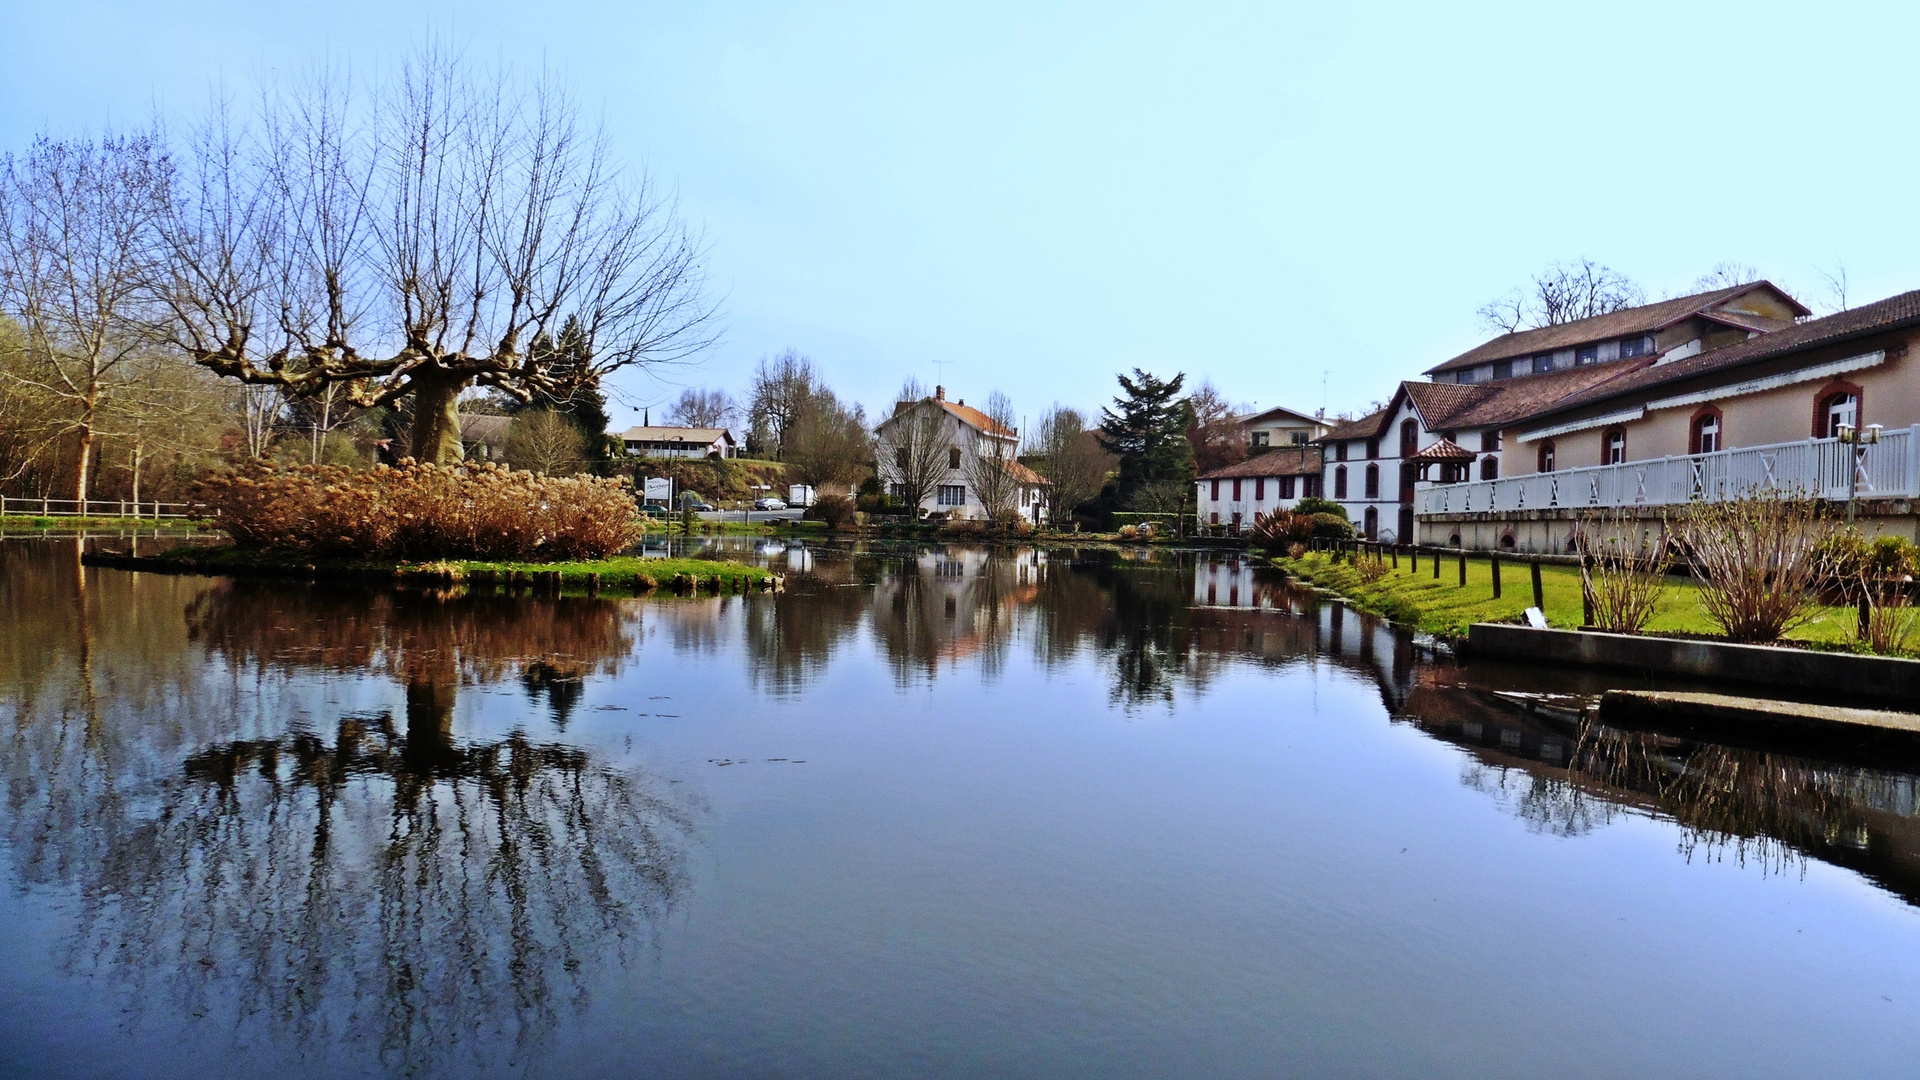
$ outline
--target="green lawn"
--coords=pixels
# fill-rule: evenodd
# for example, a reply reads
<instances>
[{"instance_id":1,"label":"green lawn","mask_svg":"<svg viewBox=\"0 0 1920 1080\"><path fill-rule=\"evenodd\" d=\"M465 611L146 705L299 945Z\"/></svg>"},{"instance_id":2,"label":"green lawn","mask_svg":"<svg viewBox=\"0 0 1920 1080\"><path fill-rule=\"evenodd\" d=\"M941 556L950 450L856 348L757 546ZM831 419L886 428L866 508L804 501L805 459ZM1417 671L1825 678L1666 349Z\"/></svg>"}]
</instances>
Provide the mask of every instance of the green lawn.
<instances>
[{"instance_id":1,"label":"green lawn","mask_svg":"<svg viewBox=\"0 0 1920 1080\"><path fill-rule=\"evenodd\" d=\"M149 529L162 528L195 529L199 527L192 519L173 517L151 518L6 515L0 517L0 530L102 529L129 528Z\"/></svg>"},{"instance_id":2,"label":"green lawn","mask_svg":"<svg viewBox=\"0 0 1920 1080\"><path fill-rule=\"evenodd\" d=\"M1275 558L1271 564L1407 625L1438 634L1463 635L1473 622L1516 621L1533 602L1529 566L1523 561L1502 558L1502 598L1492 598L1490 560L1483 556L1467 558L1467 586L1460 587L1457 556L1442 556L1439 578L1434 578L1432 555L1422 552L1417 572L1411 571L1411 560L1402 552L1399 568L1368 585L1350 562L1333 562L1327 553L1310 553L1301 559ZM1648 632L1720 633L1699 605L1699 587L1690 579L1671 576ZM1551 627L1578 628L1583 616L1579 570L1575 566L1543 564L1541 568L1544 612ZM1814 621L1790 633L1788 638L1839 646L1850 645L1857 614L1852 608L1819 608Z\"/></svg>"}]
</instances>

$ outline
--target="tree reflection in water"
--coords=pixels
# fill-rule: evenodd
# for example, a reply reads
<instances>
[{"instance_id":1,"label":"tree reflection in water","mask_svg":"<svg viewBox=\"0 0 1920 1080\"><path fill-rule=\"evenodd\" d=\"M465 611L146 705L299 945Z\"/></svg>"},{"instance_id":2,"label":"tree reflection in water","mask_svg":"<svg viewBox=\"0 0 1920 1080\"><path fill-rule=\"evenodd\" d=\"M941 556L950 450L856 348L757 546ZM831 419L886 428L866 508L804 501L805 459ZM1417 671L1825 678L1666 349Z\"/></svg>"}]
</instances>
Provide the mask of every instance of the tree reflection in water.
<instances>
[{"instance_id":1,"label":"tree reflection in water","mask_svg":"<svg viewBox=\"0 0 1920 1080\"><path fill-rule=\"evenodd\" d=\"M188 656L190 637L237 668L298 678L318 671L385 672L405 685L404 712L340 716L323 731L299 724L242 738L155 739L146 690L103 679L101 692L21 697L12 685L7 830L27 878L78 888L82 916L70 963L122 983L133 1015L162 1003L231 1026L236 1045L261 1028L317 1053L375 1047L387 1069L426 1072L463 1058L473 1063L519 1060L553 1031L566 1010L586 1006L594 970L644 949L687 881L686 853L699 808L667 796L645 773L606 767L584 750L514 730L499 738L459 739L453 722L458 686L518 678L543 691L562 722L584 675L616 666L632 649L635 605L383 592L356 593L231 583L209 586L185 609L121 612L146 620L149 656L161 638ZM189 713L236 715L211 678L194 688ZM80 657L102 656L89 615L70 625ZM89 659L72 675L95 682Z\"/></svg>"}]
</instances>

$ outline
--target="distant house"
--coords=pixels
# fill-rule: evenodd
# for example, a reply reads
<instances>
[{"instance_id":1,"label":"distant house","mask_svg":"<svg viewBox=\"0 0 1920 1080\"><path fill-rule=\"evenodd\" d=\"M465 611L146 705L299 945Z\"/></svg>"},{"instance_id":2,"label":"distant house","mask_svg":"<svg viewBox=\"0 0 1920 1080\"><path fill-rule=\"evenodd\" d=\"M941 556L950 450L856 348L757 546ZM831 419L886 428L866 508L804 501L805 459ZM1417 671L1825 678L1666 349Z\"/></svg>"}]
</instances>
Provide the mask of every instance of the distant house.
<instances>
[{"instance_id":1,"label":"distant house","mask_svg":"<svg viewBox=\"0 0 1920 1080\"><path fill-rule=\"evenodd\" d=\"M1322 448L1318 445L1285 445L1199 476L1195 504L1202 525L1223 525L1236 532L1251 522L1255 514L1291 509L1303 498L1319 496L1322 476Z\"/></svg>"},{"instance_id":2,"label":"distant house","mask_svg":"<svg viewBox=\"0 0 1920 1080\"><path fill-rule=\"evenodd\" d=\"M894 413L875 428L883 443L894 426L931 413L939 418L948 457L945 475L921 503L920 512L942 514L952 519L985 519L989 512L967 480L989 444L997 444L1005 453L1004 467L1018 489L1016 509L1021 517L1036 522L1044 521L1051 484L1042 476L1012 458L1018 447L1019 431L1001 425L981 411L946 399L944 387L936 387L933 397L896 403ZM891 494L902 494L898 464L882 457L878 463L881 479Z\"/></svg>"},{"instance_id":3,"label":"distant house","mask_svg":"<svg viewBox=\"0 0 1920 1080\"><path fill-rule=\"evenodd\" d=\"M627 455L637 457L698 459L736 457L736 444L731 432L723 428L703 428L636 426L625 431L621 437Z\"/></svg>"},{"instance_id":4,"label":"distant house","mask_svg":"<svg viewBox=\"0 0 1920 1080\"><path fill-rule=\"evenodd\" d=\"M1282 407L1275 407L1238 418L1238 423L1247 432L1248 446L1251 453L1258 454L1275 447L1306 445L1324 434L1330 427L1323 419Z\"/></svg>"},{"instance_id":5,"label":"distant house","mask_svg":"<svg viewBox=\"0 0 1920 1080\"><path fill-rule=\"evenodd\" d=\"M510 416L461 413L459 417L463 454L467 460L506 463L506 453L512 420Z\"/></svg>"}]
</instances>

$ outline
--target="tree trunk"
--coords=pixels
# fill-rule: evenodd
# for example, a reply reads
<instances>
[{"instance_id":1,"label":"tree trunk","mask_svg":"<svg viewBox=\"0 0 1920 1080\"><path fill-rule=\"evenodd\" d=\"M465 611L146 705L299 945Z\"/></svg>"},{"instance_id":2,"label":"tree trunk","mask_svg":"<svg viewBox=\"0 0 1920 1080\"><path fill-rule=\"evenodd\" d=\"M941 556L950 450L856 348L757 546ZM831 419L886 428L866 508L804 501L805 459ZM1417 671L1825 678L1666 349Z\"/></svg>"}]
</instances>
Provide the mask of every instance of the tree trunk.
<instances>
[{"instance_id":1,"label":"tree trunk","mask_svg":"<svg viewBox=\"0 0 1920 1080\"><path fill-rule=\"evenodd\" d=\"M74 495L78 503L77 511L83 515L91 478L94 435L89 416L89 422L83 422L79 430L79 440Z\"/></svg>"},{"instance_id":2,"label":"tree trunk","mask_svg":"<svg viewBox=\"0 0 1920 1080\"><path fill-rule=\"evenodd\" d=\"M442 373L423 373L415 375L413 384L414 416L410 441L410 454L418 462L445 465L458 463L463 457L458 411L458 397L468 384L468 379Z\"/></svg>"},{"instance_id":3,"label":"tree trunk","mask_svg":"<svg viewBox=\"0 0 1920 1080\"><path fill-rule=\"evenodd\" d=\"M143 447L136 443L132 451L131 458L131 492L135 518L139 518L140 486L140 478L143 455Z\"/></svg>"}]
</instances>

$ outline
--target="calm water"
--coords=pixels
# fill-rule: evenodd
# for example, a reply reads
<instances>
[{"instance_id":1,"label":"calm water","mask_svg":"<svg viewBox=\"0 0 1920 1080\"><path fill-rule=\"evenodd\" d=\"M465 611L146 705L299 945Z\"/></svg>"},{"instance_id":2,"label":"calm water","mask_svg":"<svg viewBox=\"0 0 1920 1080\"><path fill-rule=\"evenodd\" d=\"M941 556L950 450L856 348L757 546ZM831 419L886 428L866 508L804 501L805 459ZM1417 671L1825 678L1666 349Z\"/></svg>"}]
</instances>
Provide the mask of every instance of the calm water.
<instances>
[{"instance_id":1,"label":"calm water","mask_svg":"<svg viewBox=\"0 0 1920 1080\"><path fill-rule=\"evenodd\" d=\"M71 541L0 542L0 1074L42 1076L1341 1076L1914 1076L1920 1049L1920 778L1907 771L1595 728L1509 704L1489 691L1547 680L1431 664L1386 626L1296 595L1228 560L1053 550L755 548L793 582L788 594L686 601L473 596L165 577L81 568Z\"/></svg>"}]
</instances>

